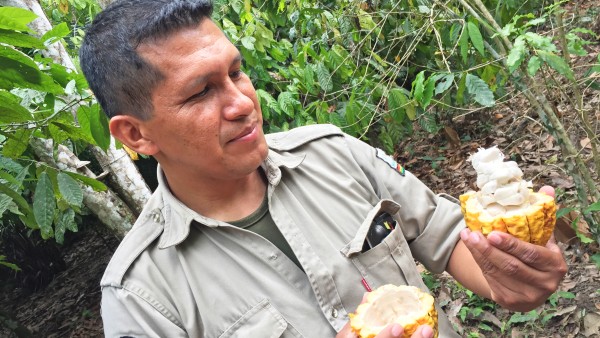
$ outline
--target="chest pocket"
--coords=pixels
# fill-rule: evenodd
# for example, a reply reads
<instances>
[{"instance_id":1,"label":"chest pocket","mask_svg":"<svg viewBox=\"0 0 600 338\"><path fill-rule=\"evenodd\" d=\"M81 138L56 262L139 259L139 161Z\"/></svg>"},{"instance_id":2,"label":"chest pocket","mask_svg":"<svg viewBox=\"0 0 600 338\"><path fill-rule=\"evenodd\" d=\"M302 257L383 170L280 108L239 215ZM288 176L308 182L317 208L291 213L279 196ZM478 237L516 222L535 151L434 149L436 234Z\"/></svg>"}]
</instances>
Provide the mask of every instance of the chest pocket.
<instances>
[{"instance_id":1,"label":"chest pocket","mask_svg":"<svg viewBox=\"0 0 600 338\"><path fill-rule=\"evenodd\" d=\"M290 324L285 319L277 309L272 306L268 299L264 299L248 311L222 334L218 338L242 338L251 337L264 338L275 338L279 337L288 338L294 337L298 338L302 337L298 331Z\"/></svg>"},{"instance_id":2,"label":"chest pocket","mask_svg":"<svg viewBox=\"0 0 600 338\"><path fill-rule=\"evenodd\" d=\"M402 232L402 221L396 216L401 206L390 200L381 200L369 213L359 228L355 237L340 251L351 260L362 276L372 289L384 284L411 285L427 290L419 273L407 242ZM398 225L378 244L365 252L361 252L369 229L375 217L384 211L393 216Z\"/></svg>"}]
</instances>

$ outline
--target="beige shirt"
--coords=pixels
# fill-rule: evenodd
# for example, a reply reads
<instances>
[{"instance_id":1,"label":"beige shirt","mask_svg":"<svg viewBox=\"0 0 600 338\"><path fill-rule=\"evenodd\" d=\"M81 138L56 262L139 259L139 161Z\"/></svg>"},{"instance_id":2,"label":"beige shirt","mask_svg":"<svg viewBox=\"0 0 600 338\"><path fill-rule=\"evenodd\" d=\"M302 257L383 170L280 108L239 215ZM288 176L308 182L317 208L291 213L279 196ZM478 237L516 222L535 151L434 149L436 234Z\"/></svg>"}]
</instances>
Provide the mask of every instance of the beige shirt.
<instances>
[{"instance_id":1,"label":"beige shirt","mask_svg":"<svg viewBox=\"0 0 600 338\"><path fill-rule=\"evenodd\" d=\"M159 186L133 228L124 239L111 260L102 279L102 315L106 337L334 337L348 320L348 313L355 310L365 291L362 279L373 289L386 283L414 285L426 290L415 264L415 258L433 273L443 271L464 225L459 207L454 199L444 195L435 195L409 172L401 173L375 149L328 124L296 128L289 132L268 135L269 155L263 165L268 182L268 201L272 218L302 264L304 272L270 242L255 233L200 215L184 205L171 194L159 168ZM400 225L378 245L364 253L360 253L370 222L381 209L392 213ZM440 309L440 337L457 337Z\"/></svg>"}]
</instances>

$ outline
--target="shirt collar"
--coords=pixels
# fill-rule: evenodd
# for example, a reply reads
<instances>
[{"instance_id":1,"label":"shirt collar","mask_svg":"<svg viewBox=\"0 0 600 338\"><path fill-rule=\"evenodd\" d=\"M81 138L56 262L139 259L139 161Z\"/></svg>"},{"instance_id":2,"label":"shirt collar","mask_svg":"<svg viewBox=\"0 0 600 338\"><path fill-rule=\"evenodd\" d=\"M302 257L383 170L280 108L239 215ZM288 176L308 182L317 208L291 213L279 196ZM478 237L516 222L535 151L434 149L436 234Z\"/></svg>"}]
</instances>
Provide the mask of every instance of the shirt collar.
<instances>
[{"instance_id":1,"label":"shirt collar","mask_svg":"<svg viewBox=\"0 0 600 338\"><path fill-rule=\"evenodd\" d=\"M152 212L155 219L162 223L164 229L158 244L159 249L162 249L179 244L185 240L189 234L191 222L195 221L206 226L213 227L228 225L227 223L206 217L189 208L173 195L164 176L164 173L159 165L157 169L158 186L156 192L162 199L161 203L162 207L158 208ZM268 156L261 166L265 171L267 179L269 185L274 186L278 185L282 176L281 167L292 169L297 168L303 161L306 155L281 154L269 148Z\"/></svg>"}]
</instances>

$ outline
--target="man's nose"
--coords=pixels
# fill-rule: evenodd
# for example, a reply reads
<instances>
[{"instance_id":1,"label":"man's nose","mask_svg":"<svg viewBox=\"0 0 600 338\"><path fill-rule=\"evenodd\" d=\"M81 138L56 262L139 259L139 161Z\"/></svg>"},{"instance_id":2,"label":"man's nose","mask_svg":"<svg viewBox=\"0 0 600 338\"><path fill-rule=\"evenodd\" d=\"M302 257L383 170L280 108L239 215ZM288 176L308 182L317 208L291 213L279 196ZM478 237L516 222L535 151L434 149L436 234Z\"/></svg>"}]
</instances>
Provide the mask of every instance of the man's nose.
<instances>
[{"instance_id":1,"label":"man's nose","mask_svg":"<svg viewBox=\"0 0 600 338\"><path fill-rule=\"evenodd\" d=\"M255 110L253 99L249 96L253 91L252 85L243 80L238 83L231 81L227 84L227 89L225 93L225 102L223 110L224 117L229 120L234 120L242 118L251 114Z\"/></svg>"}]
</instances>

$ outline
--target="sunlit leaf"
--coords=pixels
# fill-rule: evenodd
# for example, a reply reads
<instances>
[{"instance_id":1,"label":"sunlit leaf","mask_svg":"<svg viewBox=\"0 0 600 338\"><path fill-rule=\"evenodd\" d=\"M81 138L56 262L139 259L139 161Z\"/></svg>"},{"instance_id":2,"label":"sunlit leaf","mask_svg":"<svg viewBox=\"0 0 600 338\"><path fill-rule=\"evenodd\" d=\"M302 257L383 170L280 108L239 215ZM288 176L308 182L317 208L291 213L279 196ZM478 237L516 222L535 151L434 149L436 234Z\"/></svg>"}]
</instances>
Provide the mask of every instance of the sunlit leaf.
<instances>
[{"instance_id":1,"label":"sunlit leaf","mask_svg":"<svg viewBox=\"0 0 600 338\"><path fill-rule=\"evenodd\" d=\"M54 218L54 214L56 210L56 202L50 178L46 172L42 172L38 179L33 198L33 211L35 219L40 229L42 237L45 239L49 238L53 236L53 230L52 225Z\"/></svg>"}]
</instances>

